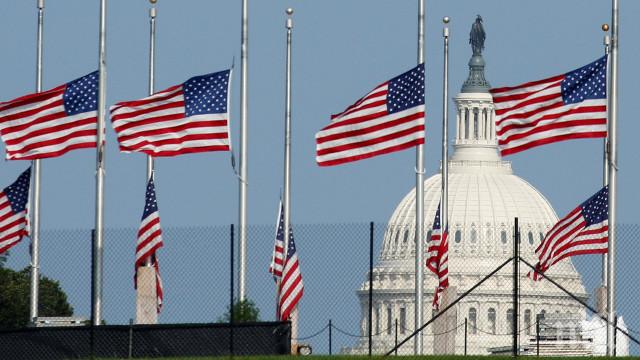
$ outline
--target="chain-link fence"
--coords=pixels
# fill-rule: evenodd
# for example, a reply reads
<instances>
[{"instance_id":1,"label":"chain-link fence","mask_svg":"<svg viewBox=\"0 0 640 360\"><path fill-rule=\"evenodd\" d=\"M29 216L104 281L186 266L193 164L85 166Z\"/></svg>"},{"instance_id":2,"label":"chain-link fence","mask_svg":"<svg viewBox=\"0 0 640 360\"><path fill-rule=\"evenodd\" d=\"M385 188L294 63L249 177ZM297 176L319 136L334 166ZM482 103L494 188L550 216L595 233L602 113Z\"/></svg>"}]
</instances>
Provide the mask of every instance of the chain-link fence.
<instances>
[{"instance_id":1,"label":"chain-link fence","mask_svg":"<svg viewBox=\"0 0 640 360\"><path fill-rule=\"evenodd\" d=\"M449 275L451 286L441 307L459 301L420 332L425 353L487 354L510 354L513 348L514 318L518 320L516 337L521 353L532 354L582 355L603 353L606 339L606 324L578 301L598 310L595 293L601 282L601 255L577 257L554 266L547 275L571 294L575 299L547 280L535 282L528 278L529 267L520 261L517 306L514 310L513 265L509 260L513 255L512 233L504 239L499 231L494 234L480 229L477 236L463 234L458 244L453 230L451 236ZM300 302L297 335L293 342L311 345L314 354L360 354L389 352L414 332L415 274L415 254L412 229L402 225L375 223L373 233L374 269L372 275L372 301L369 307L369 261L371 233L370 223L294 225L293 227L304 285L304 295ZM160 324L208 324L224 322L230 301L230 226L212 227L168 227L163 229L164 247L157 252L164 289L164 305L158 320ZM56 313L44 308L46 291L41 290L41 316L72 316L78 323L89 319L91 312L91 230L43 230L41 237L41 274L59 283L72 309L68 313ZM127 326L136 316L136 292L134 288L134 254L137 229L106 229L104 241L103 315L105 324ZM248 227L247 295L259 311L259 321L275 321L276 285L268 269L274 246L275 229L273 225ZM640 234L640 225L618 225L617 298L618 326L633 336L640 327L640 311L636 299L634 246ZM19 271L29 265L29 241L25 240L11 250L3 268ZM540 240L537 234L524 229L521 234L520 256L531 265L535 263L534 247ZM437 279L425 268L424 323L437 314L430 306ZM640 346L619 332L620 353L640 354ZM412 354L414 345L412 337L397 349L397 354ZM26 310L14 311L28 317L28 286L20 295L25 298ZM503 265L494 275L487 276Z\"/></svg>"}]
</instances>

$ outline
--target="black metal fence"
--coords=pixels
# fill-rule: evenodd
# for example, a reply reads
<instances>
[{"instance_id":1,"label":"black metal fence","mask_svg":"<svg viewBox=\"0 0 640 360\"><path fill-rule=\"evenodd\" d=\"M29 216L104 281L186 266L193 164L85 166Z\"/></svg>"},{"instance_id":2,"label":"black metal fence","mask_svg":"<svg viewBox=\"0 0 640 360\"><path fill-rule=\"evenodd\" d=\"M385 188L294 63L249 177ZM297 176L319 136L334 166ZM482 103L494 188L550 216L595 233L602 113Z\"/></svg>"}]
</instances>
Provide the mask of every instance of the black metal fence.
<instances>
[{"instance_id":1,"label":"black metal fence","mask_svg":"<svg viewBox=\"0 0 640 360\"><path fill-rule=\"evenodd\" d=\"M0 352L5 359L20 360L46 359L55 360L59 359L120 358L178 357L193 356L264 355L290 354L290 323L244 323L231 327L227 324L138 325L117 325L39 328L29 328L0 331Z\"/></svg>"},{"instance_id":2,"label":"black metal fence","mask_svg":"<svg viewBox=\"0 0 640 360\"><path fill-rule=\"evenodd\" d=\"M402 230L402 225L375 223L372 233L370 223L293 225L305 290L299 309L299 323L296 342L312 345L314 354L367 353L371 342L372 353L386 353L415 330L413 318L413 271L412 235ZM517 336L523 351L534 352L540 339L543 353L564 351L569 354L601 351L604 327L590 311L547 281L533 282L527 278L528 267L520 263L519 310L515 312L512 305L512 267L508 265L453 308L444 321L432 323L421 332L426 354L441 350L463 354L498 354L510 351L514 337L513 316L518 318ZM158 253L165 294L163 311L159 316L159 324L205 324L209 326L221 322L227 310L230 296L229 226L211 227L164 227L164 246ZM91 311L91 234L89 230L43 230L41 237L41 274L59 282L72 307L74 316L89 319ZM107 229L105 233L104 264L103 314L106 325L120 325L126 330L136 311L136 294L133 286L134 254L137 229ZM248 227L247 295L260 311L259 321L275 321L275 284L268 269L273 250L275 230L273 225ZM618 313L625 321L621 325L632 337L640 326L640 313L634 266L637 262L634 256L640 225L621 225L617 227L618 241ZM509 259L512 255L511 233L504 242L498 233L480 232L477 245L478 253L468 253L468 268L450 268L451 281L459 296L491 272L482 264ZM595 309L594 291L600 284L600 256L574 257L567 271L574 269L577 277L563 276L555 280ZM4 267L19 270L29 265L29 245L27 239L12 249ZM523 232L521 254L527 261L532 261L532 250L539 241L538 233ZM435 277L425 269L425 322L437 313L429 310ZM373 301L369 307L370 240L373 239ZM398 354L413 354L412 340L398 348ZM640 354L640 346L624 338L629 345L630 354ZM450 349L433 349L446 338L452 344ZM457 252L453 234L450 258L463 255ZM0 333L0 344L7 337L6 333ZM487 256L492 245L491 252L500 256ZM536 336L537 328L543 335Z\"/></svg>"}]
</instances>

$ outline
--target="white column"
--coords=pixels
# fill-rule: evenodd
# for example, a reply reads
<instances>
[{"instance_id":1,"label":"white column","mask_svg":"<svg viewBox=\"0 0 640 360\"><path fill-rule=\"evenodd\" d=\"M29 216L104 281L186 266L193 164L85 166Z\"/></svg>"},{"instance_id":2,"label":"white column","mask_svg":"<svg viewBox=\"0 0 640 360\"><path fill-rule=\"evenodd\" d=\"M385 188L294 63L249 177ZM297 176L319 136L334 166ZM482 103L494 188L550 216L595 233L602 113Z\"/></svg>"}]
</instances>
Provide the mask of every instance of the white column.
<instances>
[{"instance_id":1,"label":"white column","mask_svg":"<svg viewBox=\"0 0 640 360\"><path fill-rule=\"evenodd\" d=\"M458 107L456 114L456 141L460 139L460 126L461 112L459 108Z\"/></svg>"},{"instance_id":2,"label":"white column","mask_svg":"<svg viewBox=\"0 0 640 360\"><path fill-rule=\"evenodd\" d=\"M475 140L475 127L474 114L473 107L469 107L468 109L469 123L469 131L470 135L469 138L473 140Z\"/></svg>"}]
</instances>

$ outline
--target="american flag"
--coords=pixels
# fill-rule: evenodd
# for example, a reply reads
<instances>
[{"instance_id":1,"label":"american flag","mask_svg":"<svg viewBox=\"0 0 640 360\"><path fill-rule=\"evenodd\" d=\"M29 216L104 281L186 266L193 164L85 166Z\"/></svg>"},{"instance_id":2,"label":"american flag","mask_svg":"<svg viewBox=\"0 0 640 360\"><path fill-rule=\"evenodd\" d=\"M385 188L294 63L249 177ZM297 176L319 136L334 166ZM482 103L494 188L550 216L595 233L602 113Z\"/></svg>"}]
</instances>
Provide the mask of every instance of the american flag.
<instances>
[{"instance_id":1,"label":"american flag","mask_svg":"<svg viewBox=\"0 0 640 360\"><path fill-rule=\"evenodd\" d=\"M135 268L147 265L147 262L155 268L156 278L157 311L160 312L163 302L163 285L160 277L158 261L156 255L156 250L163 246L162 233L154 183L153 176L149 180L146 191L144 211L138 233L136 251Z\"/></svg>"},{"instance_id":2,"label":"american flag","mask_svg":"<svg viewBox=\"0 0 640 360\"><path fill-rule=\"evenodd\" d=\"M10 160L27 160L47 158L60 156L71 150L83 148L95 148L97 140L97 109L99 76L97 71L47 91L28 95L9 101L0 103L0 135L6 146L6 158Z\"/></svg>"},{"instance_id":3,"label":"american flag","mask_svg":"<svg viewBox=\"0 0 640 360\"><path fill-rule=\"evenodd\" d=\"M605 56L579 69L557 76L516 86L491 89L496 112L496 130L501 155L509 155L541 145L572 139L607 137L607 82L606 78L607 66L607 57Z\"/></svg>"},{"instance_id":4,"label":"american flag","mask_svg":"<svg viewBox=\"0 0 640 360\"><path fill-rule=\"evenodd\" d=\"M274 276L274 280L278 283L282 277L283 266L284 262L284 228L283 205L281 201L279 207L278 220L278 224L276 232L274 248L272 257L271 262L269 268L269 272ZM293 238L292 228L290 226L289 234L290 238Z\"/></svg>"},{"instance_id":5,"label":"american flag","mask_svg":"<svg viewBox=\"0 0 640 360\"><path fill-rule=\"evenodd\" d=\"M436 212L430 239L427 249L427 254L426 267L430 270L438 277L438 285L435 289L433 303L433 308L438 309L440 301L440 294L449 286L448 275L448 228L443 232L441 227L440 210L440 205L439 205Z\"/></svg>"},{"instance_id":6,"label":"american flag","mask_svg":"<svg viewBox=\"0 0 640 360\"><path fill-rule=\"evenodd\" d=\"M425 111L424 78L425 80L424 63L378 86L362 98L342 112L331 116L332 123L316 134L317 163L321 166L331 166L364 159L405 149L424 143L425 133L424 121Z\"/></svg>"},{"instance_id":7,"label":"american flag","mask_svg":"<svg viewBox=\"0 0 640 360\"><path fill-rule=\"evenodd\" d=\"M3 189L0 193L0 255L21 241L23 236L28 236L28 206L29 192L31 173L30 167L22 173L14 183Z\"/></svg>"},{"instance_id":8,"label":"american flag","mask_svg":"<svg viewBox=\"0 0 640 360\"><path fill-rule=\"evenodd\" d=\"M142 152L155 157L182 155L180 154L214 151L230 151L229 138L229 127L228 98L231 69L219 72L194 77L179 85L174 86L145 98L139 100L120 102L111 107L111 119L122 152Z\"/></svg>"},{"instance_id":9,"label":"american flag","mask_svg":"<svg viewBox=\"0 0 640 360\"><path fill-rule=\"evenodd\" d=\"M295 308L303 295L304 289L296 248L292 231L290 231L287 249L287 255L282 268L278 291L279 298L278 305L278 311L280 315L280 320L284 321L288 320L291 313ZM284 239L284 223L282 205L278 223L278 229L276 237L276 248L274 251L274 257L277 256L278 238ZM277 262L273 269L272 273L277 277Z\"/></svg>"},{"instance_id":10,"label":"american flag","mask_svg":"<svg viewBox=\"0 0 640 360\"><path fill-rule=\"evenodd\" d=\"M539 260L533 275L534 280L540 279L542 273L561 260L572 256L588 254L602 254L608 252L608 185L599 191L558 222L547 234L536 250Z\"/></svg>"}]
</instances>

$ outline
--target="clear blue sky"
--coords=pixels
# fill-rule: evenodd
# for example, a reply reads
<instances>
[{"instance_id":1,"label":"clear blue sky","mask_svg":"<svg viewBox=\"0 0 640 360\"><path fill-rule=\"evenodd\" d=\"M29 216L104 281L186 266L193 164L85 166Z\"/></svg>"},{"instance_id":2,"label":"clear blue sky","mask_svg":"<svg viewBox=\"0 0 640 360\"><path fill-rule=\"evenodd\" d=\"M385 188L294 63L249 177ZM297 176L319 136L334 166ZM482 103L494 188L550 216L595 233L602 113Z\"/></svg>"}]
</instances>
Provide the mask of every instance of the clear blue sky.
<instances>
[{"instance_id":1,"label":"clear blue sky","mask_svg":"<svg viewBox=\"0 0 640 360\"><path fill-rule=\"evenodd\" d=\"M322 169L315 164L314 134L329 122L329 115L342 110L374 86L416 64L416 1L353 0L329 1L250 1L249 88L249 164L248 223L272 224L282 181L284 95L285 7L295 7L293 66L293 221L306 223L387 220L400 199L414 186L414 152L410 150L343 166ZM572 70L603 54L601 23L610 22L610 2L577 0L523 2L458 0L454 1L427 1L427 131L426 160L427 176L436 172L440 159L442 58L441 17L451 16L450 95L455 96L466 76L469 56L468 32L477 13L485 19L487 78L493 86L514 84ZM194 75L228 68L234 56L239 65L240 39L240 1L159 0L158 11L157 90L176 84ZM163 225L216 225L237 222L238 185L226 152L158 159L156 180ZM561 215L599 188L601 172L601 140L581 140L542 147L510 157L516 172L543 192ZM45 25L44 85L47 89L97 69L98 1L68 0L46 2ZM108 104L147 95L148 40L148 1L109 0L108 10ZM621 11L619 165L619 220L636 223L635 204L640 202L640 170L633 163L638 153L634 140L640 131L632 96L637 87L635 65L640 62L640 52L632 40L640 36L640 24L634 21L640 4L622 0ZM95 152L81 149L61 158L43 161L42 210L43 228L93 227ZM0 60L0 99L9 100L34 90L36 1L3 1L0 5L0 32L5 54ZM108 123L107 136L105 223L107 227L136 227L142 210L145 179L143 154L119 154L113 130ZM239 146L239 71L234 78L231 121L234 146ZM6 162L1 165L0 184L8 184L28 165L21 161Z\"/></svg>"},{"instance_id":2,"label":"clear blue sky","mask_svg":"<svg viewBox=\"0 0 640 360\"><path fill-rule=\"evenodd\" d=\"M285 7L294 7L292 211L293 223L318 223L386 221L399 201L414 185L414 151L410 150L342 166L322 169L315 164L315 133L329 122L329 115L342 110L377 84L416 65L417 1L355 0L292 1L254 0L250 1L249 50L249 164L248 223L274 225L282 178L284 101ZM466 77L470 51L467 35L476 14L482 14L487 35L485 54L487 79L493 86L512 85L565 72L589 63L603 54L601 24L611 20L610 1L597 0L479 1L475 0L427 1L426 75L427 97L427 139L425 155L428 176L436 172L439 164L442 102L442 16L451 16L450 95L455 96ZM226 69L235 57L238 68L240 56L240 1L158 0L157 89L161 90L195 75ZM208 153L157 160L156 186L163 226L224 225L237 221L238 183L232 171L228 153ZM602 140L581 140L545 146L509 157L517 174L533 184L549 199L559 215L565 214L601 186ZM636 43L640 35L640 1L621 1L620 25L619 202L618 214L620 222L637 223L640 199L637 139L640 129L635 101L640 53ZM98 0L47 1L45 17L44 88L50 88L97 69ZM108 7L107 65L108 69L108 104L143 97L147 94L148 44L148 1L110 0ZM95 151L81 150L42 163L42 230L94 227ZM0 1L0 38L4 52L0 60L0 101L8 100L33 91L35 80L36 1ZM119 153L113 130L107 125L105 226L109 228L137 228L142 211L145 186L145 155ZM234 76L231 120L233 146L239 146L239 71ZM7 160L0 165L0 187L10 183L29 165L25 162ZM349 285L344 294L353 302L355 286ZM365 275L364 261L357 271L359 280ZM129 267L121 275L130 282ZM268 252L263 263L254 266L266 269ZM166 248L162 258L172 258ZM449 133L454 134L454 120Z\"/></svg>"}]
</instances>

